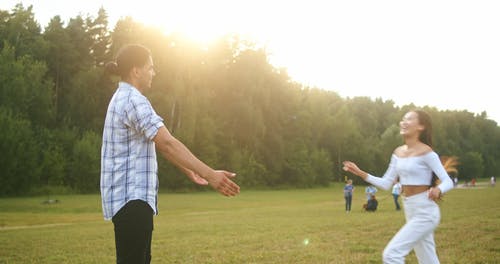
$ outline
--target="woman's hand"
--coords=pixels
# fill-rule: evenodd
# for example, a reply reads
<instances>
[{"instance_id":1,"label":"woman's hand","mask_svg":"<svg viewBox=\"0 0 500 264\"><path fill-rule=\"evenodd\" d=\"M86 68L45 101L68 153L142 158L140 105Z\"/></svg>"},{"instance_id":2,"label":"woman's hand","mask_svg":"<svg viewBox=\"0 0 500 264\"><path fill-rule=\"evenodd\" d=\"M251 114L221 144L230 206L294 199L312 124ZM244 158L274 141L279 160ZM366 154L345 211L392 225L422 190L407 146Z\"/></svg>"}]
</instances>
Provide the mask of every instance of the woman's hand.
<instances>
[{"instance_id":1,"label":"woman's hand","mask_svg":"<svg viewBox=\"0 0 500 264\"><path fill-rule=\"evenodd\" d=\"M351 173L364 179L366 179L367 175L367 173L361 170L354 162L348 161L344 161L343 164L343 170Z\"/></svg>"},{"instance_id":2,"label":"woman's hand","mask_svg":"<svg viewBox=\"0 0 500 264\"><path fill-rule=\"evenodd\" d=\"M441 200L441 195L442 197L441 190L439 188L435 187L431 187L428 192L428 195L429 199L430 199L437 202L437 201Z\"/></svg>"}]
</instances>

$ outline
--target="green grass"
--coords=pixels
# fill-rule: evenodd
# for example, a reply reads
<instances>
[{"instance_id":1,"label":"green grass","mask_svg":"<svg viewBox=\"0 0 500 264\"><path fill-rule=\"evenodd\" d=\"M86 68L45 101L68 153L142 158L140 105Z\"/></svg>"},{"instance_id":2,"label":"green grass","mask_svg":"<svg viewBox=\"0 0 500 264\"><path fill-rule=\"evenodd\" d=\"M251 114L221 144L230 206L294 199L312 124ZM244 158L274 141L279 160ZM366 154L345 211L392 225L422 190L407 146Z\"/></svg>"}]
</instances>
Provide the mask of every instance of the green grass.
<instances>
[{"instance_id":1,"label":"green grass","mask_svg":"<svg viewBox=\"0 0 500 264\"><path fill-rule=\"evenodd\" d=\"M353 211L349 214L345 213L341 185L336 185L329 188L301 190L259 191L243 191L238 197L226 198L214 192L183 194L160 194L159 207L160 213L155 219L152 247L153 263L381 263L381 254L388 241L404 223L403 211L394 211L394 205L389 192L379 191L379 210L374 213L362 212L361 207L364 201L363 185L354 192ZM113 224L102 219L99 195L69 195L54 197L61 202L54 204L41 204L47 197L0 199L0 263L115 263ZM495 188L480 188L456 189L447 194L441 205L442 220L435 234L438 254L442 263L498 263L500 256L500 186ZM418 263L412 252L407 258L407 263Z\"/></svg>"}]
</instances>

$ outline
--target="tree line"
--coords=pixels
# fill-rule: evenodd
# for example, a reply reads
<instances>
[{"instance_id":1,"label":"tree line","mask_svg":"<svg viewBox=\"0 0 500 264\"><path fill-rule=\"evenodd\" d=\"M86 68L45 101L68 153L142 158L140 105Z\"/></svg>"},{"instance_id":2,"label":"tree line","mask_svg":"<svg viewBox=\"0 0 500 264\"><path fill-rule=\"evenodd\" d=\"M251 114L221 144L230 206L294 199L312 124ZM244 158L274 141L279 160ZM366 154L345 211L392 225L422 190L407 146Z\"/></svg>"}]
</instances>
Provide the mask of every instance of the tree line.
<instances>
[{"instance_id":1,"label":"tree line","mask_svg":"<svg viewBox=\"0 0 500 264\"><path fill-rule=\"evenodd\" d=\"M343 181L345 174L341 169L341 162L347 159L354 160L365 169L379 175L384 173L393 149L402 142L397 124L405 112L416 107L415 105L396 106L393 101L364 97L342 98L335 92L308 86L292 81L286 70L270 65L266 50L235 35L227 35L205 47L176 34L166 34L157 28L146 26L128 17L122 18L109 30L107 12L101 7L95 16L76 16L66 23L55 15L43 29L37 22L32 8L17 4L10 10L0 10L0 178L0 196L35 194L55 189L81 193L94 193L99 191L101 136L107 105L119 81L104 74L103 67L125 43L139 43L151 48L157 73L151 90L147 94L158 114L164 118L167 128L199 157L212 167L230 170L238 174L236 180L243 188L304 188L327 185L333 181ZM487 118L487 113L475 114L465 111L444 111L431 106L420 106L433 116L435 150L439 155L459 157L458 176L462 180L500 174L500 129L497 123ZM204 189L190 183L177 169L163 159L159 159L160 188L169 190Z\"/></svg>"}]
</instances>

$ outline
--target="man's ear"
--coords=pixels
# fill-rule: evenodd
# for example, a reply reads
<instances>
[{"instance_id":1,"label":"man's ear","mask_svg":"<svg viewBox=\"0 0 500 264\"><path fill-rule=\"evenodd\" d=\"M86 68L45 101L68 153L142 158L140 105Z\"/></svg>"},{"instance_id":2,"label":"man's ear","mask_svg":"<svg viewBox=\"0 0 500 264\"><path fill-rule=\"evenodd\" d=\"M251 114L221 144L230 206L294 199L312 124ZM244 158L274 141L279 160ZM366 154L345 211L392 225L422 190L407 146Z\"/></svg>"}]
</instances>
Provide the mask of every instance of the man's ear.
<instances>
[{"instance_id":1,"label":"man's ear","mask_svg":"<svg viewBox=\"0 0 500 264\"><path fill-rule=\"evenodd\" d=\"M133 67L132 72L133 70L134 77L138 77L139 73L139 69L137 67Z\"/></svg>"},{"instance_id":2,"label":"man's ear","mask_svg":"<svg viewBox=\"0 0 500 264\"><path fill-rule=\"evenodd\" d=\"M137 77L139 72L138 71L137 67L132 67L129 72L129 76L135 78Z\"/></svg>"}]
</instances>

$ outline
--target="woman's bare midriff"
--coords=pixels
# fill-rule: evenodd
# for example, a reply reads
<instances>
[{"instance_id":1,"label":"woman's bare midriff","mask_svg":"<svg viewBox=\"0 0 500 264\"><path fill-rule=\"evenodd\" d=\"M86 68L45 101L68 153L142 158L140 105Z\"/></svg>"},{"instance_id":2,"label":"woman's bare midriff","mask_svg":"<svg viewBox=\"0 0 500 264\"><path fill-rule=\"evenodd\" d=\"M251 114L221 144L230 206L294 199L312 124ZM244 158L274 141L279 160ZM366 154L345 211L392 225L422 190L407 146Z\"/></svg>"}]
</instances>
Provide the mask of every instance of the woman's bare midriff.
<instances>
[{"instance_id":1,"label":"woman's bare midriff","mask_svg":"<svg viewBox=\"0 0 500 264\"><path fill-rule=\"evenodd\" d=\"M402 192L404 196L409 197L426 191L429 190L430 186L424 185L403 185L402 188Z\"/></svg>"}]
</instances>

